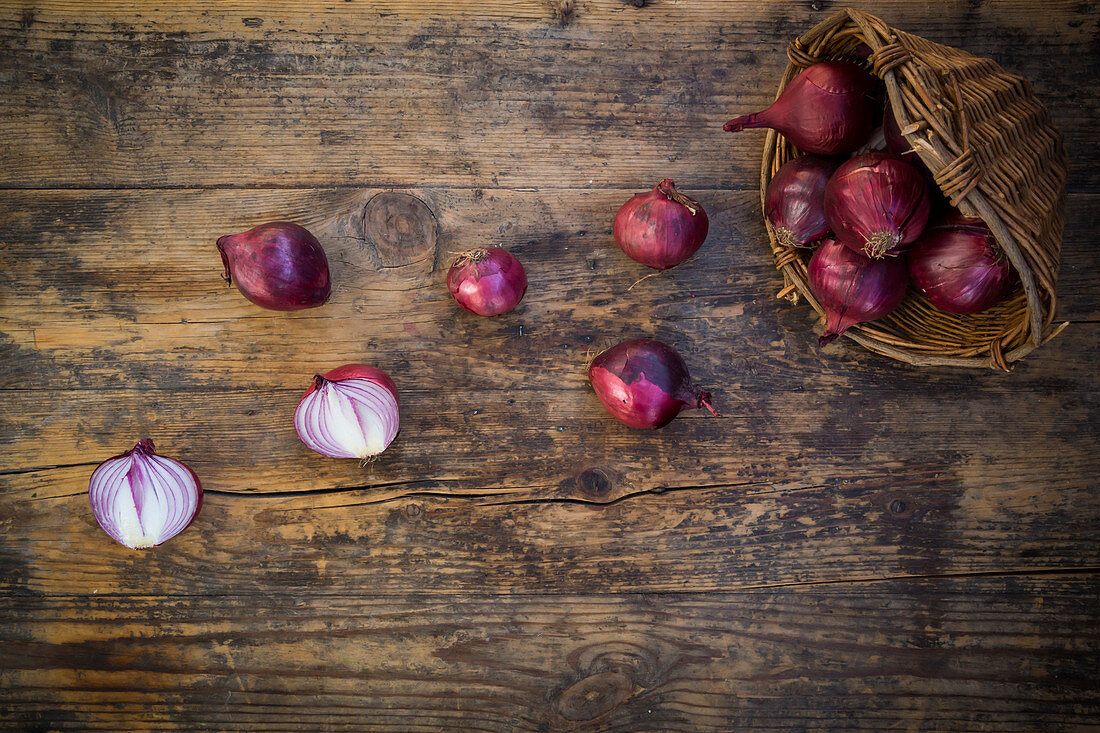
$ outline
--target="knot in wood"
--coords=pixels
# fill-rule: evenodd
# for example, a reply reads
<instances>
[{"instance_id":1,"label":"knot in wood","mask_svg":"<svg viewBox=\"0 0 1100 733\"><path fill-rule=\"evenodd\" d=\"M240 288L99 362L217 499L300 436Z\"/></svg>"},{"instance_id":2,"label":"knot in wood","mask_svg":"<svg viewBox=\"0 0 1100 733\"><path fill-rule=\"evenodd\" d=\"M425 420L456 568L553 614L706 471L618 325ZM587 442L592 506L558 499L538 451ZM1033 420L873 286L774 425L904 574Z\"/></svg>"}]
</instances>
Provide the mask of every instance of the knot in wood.
<instances>
[{"instance_id":1,"label":"knot in wood","mask_svg":"<svg viewBox=\"0 0 1100 733\"><path fill-rule=\"evenodd\" d=\"M634 693L634 682L624 671L614 670L596 673L583 678L560 693L556 707L558 714L564 719L576 722L589 721L602 716L619 706Z\"/></svg>"},{"instance_id":2,"label":"knot in wood","mask_svg":"<svg viewBox=\"0 0 1100 733\"><path fill-rule=\"evenodd\" d=\"M404 508L404 512L407 518L411 520L415 520L419 519L422 513L422 509L420 505L415 503L410 503Z\"/></svg>"},{"instance_id":3,"label":"knot in wood","mask_svg":"<svg viewBox=\"0 0 1100 733\"><path fill-rule=\"evenodd\" d=\"M578 475L576 482L577 487L580 493L589 497L602 499L608 496L612 489L612 483L610 478L605 472L598 468L592 468L585 470Z\"/></svg>"},{"instance_id":4,"label":"knot in wood","mask_svg":"<svg viewBox=\"0 0 1100 733\"><path fill-rule=\"evenodd\" d=\"M383 192L374 196L367 202L364 212L364 228L367 238L377 251L382 268L397 268L424 262L429 270L434 269L434 259L437 240L437 224L435 215L422 200L409 194L397 192Z\"/></svg>"}]
</instances>

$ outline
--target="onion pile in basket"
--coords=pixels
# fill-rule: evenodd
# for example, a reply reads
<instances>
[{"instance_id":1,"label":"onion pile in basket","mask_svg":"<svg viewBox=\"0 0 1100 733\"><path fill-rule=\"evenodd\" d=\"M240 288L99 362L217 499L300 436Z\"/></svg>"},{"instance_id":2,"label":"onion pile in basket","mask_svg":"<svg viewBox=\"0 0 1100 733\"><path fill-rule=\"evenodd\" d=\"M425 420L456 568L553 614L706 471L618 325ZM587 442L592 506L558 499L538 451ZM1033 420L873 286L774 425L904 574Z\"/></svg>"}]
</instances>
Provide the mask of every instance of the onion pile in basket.
<instances>
[{"instance_id":1,"label":"onion pile in basket","mask_svg":"<svg viewBox=\"0 0 1100 733\"><path fill-rule=\"evenodd\" d=\"M878 81L853 62L823 61L800 72L766 110L732 119L724 129L734 132L751 127L771 127L806 153L787 162L774 174L765 191L765 214L775 237L782 246L816 248L808 264L808 285L826 314L826 330L820 341L824 346L851 326L889 315L904 299L908 282L934 306L951 314L970 315L987 309L1001 301L1017 281L1017 275L986 225L979 219L966 219L945 204L937 215L932 214L934 190L930 189L928 172L907 143L889 108L876 101ZM888 150L856 154L880 139ZM881 135L871 131L879 111L883 120Z\"/></svg>"}]
</instances>

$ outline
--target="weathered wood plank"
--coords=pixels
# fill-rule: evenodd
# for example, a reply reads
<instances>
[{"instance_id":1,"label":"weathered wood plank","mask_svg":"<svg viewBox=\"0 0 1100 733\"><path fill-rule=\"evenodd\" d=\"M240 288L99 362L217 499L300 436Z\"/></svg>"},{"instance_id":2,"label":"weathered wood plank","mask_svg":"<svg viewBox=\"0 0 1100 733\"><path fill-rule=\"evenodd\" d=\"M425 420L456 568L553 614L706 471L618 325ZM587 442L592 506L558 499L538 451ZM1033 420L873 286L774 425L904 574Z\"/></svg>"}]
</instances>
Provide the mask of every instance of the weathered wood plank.
<instances>
[{"instance_id":1,"label":"weathered wood plank","mask_svg":"<svg viewBox=\"0 0 1100 733\"><path fill-rule=\"evenodd\" d=\"M400 384L436 388L494 389L582 387L586 358L622 338L654 334L680 346L701 379L718 390L764 380L769 389L812 388L815 376L835 387L878 387L886 374L946 378L954 384L1018 390L1022 380L1082 379L1066 366L1095 358L1095 336L1088 325L1077 324L1005 378L965 376L950 370L910 370L849 345L819 350L812 333L813 311L773 299L782 284L761 241L764 235L755 192L692 191L710 211L713 231L699 254L677 269L630 286L652 271L624 257L610 237L610 220L631 190L569 190L433 189L412 191L428 203L439 223L435 251L410 265L385 267L379 250L364 233L362 212L377 190L9 192L0 201L0 220L10 239L0 251L0 285L5 295L0 321L0 387L56 389L118 387L184 390L218 388L300 388L318 368L367 359L392 367ZM329 251L335 286L331 302L320 309L284 314L254 307L221 280L221 263L212 242L220 235L280 217L298 220L313 229ZM532 286L517 311L497 319L477 319L452 304L443 281L454 252L485 244L504 244L524 260ZM1096 196L1071 196L1061 291L1061 315L1072 321L1100 321L1100 284L1092 235L1100 225Z\"/></svg>"},{"instance_id":2,"label":"weathered wood plank","mask_svg":"<svg viewBox=\"0 0 1100 733\"><path fill-rule=\"evenodd\" d=\"M923 730L1076 731L1099 721L1100 584L1095 577L1048 576L846 584L737 593L666 595L503 596L379 598L369 593L319 599L290 595L175 598L143 597L7 598L0 601L0 655L5 659L0 722L22 728L282 730L318 729L539 731L554 730L635 731Z\"/></svg>"},{"instance_id":3,"label":"weathered wood plank","mask_svg":"<svg viewBox=\"0 0 1100 733\"><path fill-rule=\"evenodd\" d=\"M2 593L10 594L134 593L156 595L287 592L310 596L356 592L364 587L379 593L431 592L456 596L485 591L535 593L551 592L716 591L791 584L978 573L1100 568L1100 545L1087 541L1100 518L1091 447L1077 452L1054 446L1033 450L1035 461L1006 461L1002 452L979 451L968 457L920 466L901 461L862 464L853 455L838 456L836 473L847 475L824 486L781 488L759 482L710 487L681 483L663 491L645 475L627 475L628 488L621 487L614 468L549 489L447 496L429 483L295 495L206 495L201 513L191 527L161 548L137 553L113 542L95 525L85 492L89 466L3 477L6 487L0 498ZM791 457L786 476L799 476L798 457Z\"/></svg>"},{"instance_id":4,"label":"weathered wood plank","mask_svg":"<svg viewBox=\"0 0 1100 733\"><path fill-rule=\"evenodd\" d=\"M216 9L167 2L156 6L98 0L7 5L0 16L0 184L9 187L378 185L633 186L641 179L691 175L696 186L753 188L762 134L727 135L720 128L729 116L765 106L774 94L789 41L832 13L839 4L770 0L631 3L623 0L418 3L247 2ZM1072 190L1100 190L1093 130L1100 108L1096 95L1087 94L1097 73L1094 43L1098 22L1093 4L1067 0L1036 4L1028 0L941 4L932 14L924 1L884 0L860 5L903 29L989 57L1030 79L1066 132L1074 160Z\"/></svg>"}]
</instances>

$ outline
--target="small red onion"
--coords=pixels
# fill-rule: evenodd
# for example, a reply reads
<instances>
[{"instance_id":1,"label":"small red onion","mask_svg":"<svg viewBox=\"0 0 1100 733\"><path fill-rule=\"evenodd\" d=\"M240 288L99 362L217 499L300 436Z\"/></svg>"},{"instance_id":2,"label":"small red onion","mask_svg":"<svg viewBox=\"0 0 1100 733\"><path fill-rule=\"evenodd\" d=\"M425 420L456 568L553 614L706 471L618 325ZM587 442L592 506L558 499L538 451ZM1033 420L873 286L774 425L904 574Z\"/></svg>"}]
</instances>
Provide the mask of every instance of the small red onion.
<instances>
[{"instance_id":1,"label":"small red onion","mask_svg":"<svg viewBox=\"0 0 1100 733\"><path fill-rule=\"evenodd\" d=\"M458 305L469 312L483 316L496 316L511 310L522 300L528 285L525 270L517 258L505 249L493 247L476 249L464 253L457 258L449 270L447 280L450 293Z\"/></svg>"},{"instance_id":2,"label":"small red onion","mask_svg":"<svg viewBox=\"0 0 1100 733\"><path fill-rule=\"evenodd\" d=\"M927 187L920 173L895 155L878 152L872 152L849 159L839 167L825 189L825 211L831 228L840 242L861 254L875 259L898 254L920 235L929 218L930 202Z\"/></svg>"},{"instance_id":3,"label":"small red onion","mask_svg":"<svg viewBox=\"0 0 1100 733\"><path fill-rule=\"evenodd\" d=\"M707 235L709 224L706 213L697 202L679 192L671 179L663 179L650 191L635 195L619 209L613 224L613 235L620 248L630 257L636 261L659 270L672 268L691 257L702 245Z\"/></svg>"},{"instance_id":4,"label":"small red onion","mask_svg":"<svg viewBox=\"0 0 1100 733\"><path fill-rule=\"evenodd\" d=\"M874 124L874 107L872 93L877 85L876 79L854 63L839 61L825 61L810 66L795 76L770 106L764 110L735 118L725 124L724 129L730 132L762 127L775 129L803 152L830 155L848 154L860 147L870 137Z\"/></svg>"},{"instance_id":5,"label":"small red onion","mask_svg":"<svg viewBox=\"0 0 1100 733\"><path fill-rule=\"evenodd\" d=\"M790 160L778 170L767 186L765 196L765 214L780 244L789 247L803 247L824 237L830 231L824 209L824 198L826 185L839 164L837 160L810 155L805 155Z\"/></svg>"},{"instance_id":6,"label":"small red onion","mask_svg":"<svg viewBox=\"0 0 1100 733\"><path fill-rule=\"evenodd\" d=\"M637 339L621 343L603 352L594 358L588 369L589 379L600 401L612 416L629 427L642 428L658 428L667 424L683 410L704 407L717 417L717 412L710 403L711 395L694 387L684 361L672 347L658 341L647 339Z\"/></svg>"},{"instance_id":7,"label":"small red onion","mask_svg":"<svg viewBox=\"0 0 1100 733\"><path fill-rule=\"evenodd\" d=\"M909 273L915 287L937 308L950 313L964 315L981 312L1001 301L1018 279L1017 273L997 243L987 225L980 219L957 217L928 228L908 251Z\"/></svg>"},{"instance_id":8,"label":"small red onion","mask_svg":"<svg viewBox=\"0 0 1100 733\"><path fill-rule=\"evenodd\" d=\"M116 541L131 549L142 549L159 545L183 531L198 513L202 502L202 490L199 480L192 470L182 462L156 454L153 442L143 438L131 450L102 462L92 473L89 486L89 498L93 514L100 527Z\"/></svg>"},{"instance_id":9,"label":"small red onion","mask_svg":"<svg viewBox=\"0 0 1100 733\"><path fill-rule=\"evenodd\" d=\"M912 165L922 164L919 157L901 131L889 103L887 103L884 112L882 128L886 147L889 152L900 157L906 162Z\"/></svg>"},{"instance_id":10,"label":"small red onion","mask_svg":"<svg viewBox=\"0 0 1100 733\"><path fill-rule=\"evenodd\" d=\"M332 292L326 255L318 240L306 229L296 224L285 222L273 222L261 225L242 233L223 236L217 240L217 248L221 254L224 267L223 277L227 283L234 284L249 301L267 309L289 311L319 306L327 301Z\"/></svg>"},{"instance_id":11,"label":"small red onion","mask_svg":"<svg viewBox=\"0 0 1100 733\"><path fill-rule=\"evenodd\" d=\"M903 301L906 291L906 266L903 258L870 259L832 240L825 240L811 258L808 268L808 282L812 292L826 313L826 333L818 339L821 346L828 344L853 325L883 317L893 311Z\"/></svg>"},{"instance_id":12,"label":"small red onion","mask_svg":"<svg viewBox=\"0 0 1100 733\"><path fill-rule=\"evenodd\" d=\"M294 418L296 432L303 443L313 451L328 457L365 459L383 453L399 432L399 403L397 389L390 377L383 371L364 364L349 364L334 369L323 375L318 374L296 408Z\"/></svg>"}]
</instances>

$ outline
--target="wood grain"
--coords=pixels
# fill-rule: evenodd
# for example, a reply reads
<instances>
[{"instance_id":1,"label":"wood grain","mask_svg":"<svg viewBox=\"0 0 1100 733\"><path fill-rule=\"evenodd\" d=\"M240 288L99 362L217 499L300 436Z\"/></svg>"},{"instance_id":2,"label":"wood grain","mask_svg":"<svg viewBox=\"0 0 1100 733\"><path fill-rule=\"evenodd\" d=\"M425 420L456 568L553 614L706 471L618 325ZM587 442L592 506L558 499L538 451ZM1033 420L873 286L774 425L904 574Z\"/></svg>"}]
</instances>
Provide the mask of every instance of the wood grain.
<instances>
[{"instance_id":1,"label":"wood grain","mask_svg":"<svg viewBox=\"0 0 1100 733\"><path fill-rule=\"evenodd\" d=\"M652 270L624 258L610 237L610 220L633 190L575 190L434 189L409 191L425 203L438 223L434 248L393 267L391 249L367 236L364 211L378 190L258 191L9 192L0 203L0 219L10 236L0 255L0 286L4 295L0 329L5 358L0 385L9 388L127 388L296 387L319 368L366 358L385 360L415 374L416 385L442 387L460 375L467 388L515 388L519 380L500 373L503 363L523 370L523 387L581 386L586 359L620 339L655 334L678 345L707 382L744 378L767 361L774 374L802 378L818 374L870 384L890 362L842 346L843 365L814 345L811 310L773 299L782 284L763 245L763 227L755 194L691 189L711 214L712 232L701 253L673 271L636 283ZM327 248L333 269L334 295L325 307L284 315L254 307L223 282L214 239L274 219L294 219L313 229ZM1100 299L1089 241L1098 224L1096 196L1073 196L1061 287L1061 316L1078 324L1029 362L1023 373L1066 372L1061 364L1078 358L1071 344L1087 344L1100 317ZM488 244L505 245L525 261L532 286L517 311L496 319L471 318L453 306L445 287L445 273L456 252ZM1003 380L968 380L977 384L1005 384Z\"/></svg>"},{"instance_id":2,"label":"wood grain","mask_svg":"<svg viewBox=\"0 0 1100 733\"><path fill-rule=\"evenodd\" d=\"M312 186L342 183L360 186L631 186L670 175L698 187L755 188L762 133L726 134L720 128L729 117L765 106L774 97L789 41L834 11L835 2L697 2L598 0L564 3L560 0L467 1L447 3L244 2L201 10L177 1L152 5L93 0L8 5L0 15L0 120L0 185L11 187ZM1094 47L1098 19L1092 4L1070 0L1036 3L1023 0L939 4L894 0L865 5L896 27L991 58L1031 80L1068 136L1074 190L1099 191L1098 152L1091 135L1100 106L1091 89L1098 71Z\"/></svg>"},{"instance_id":3,"label":"wood grain","mask_svg":"<svg viewBox=\"0 0 1100 733\"><path fill-rule=\"evenodd\" d=\"M0 507L0 727L31 730L92 730L1077 731L1100 727L1100 547L1098 543L1100 278L1094 242L1100 203L1095 4L1012 0L941 4L888 0L860 5L900 28L990 57L1030 80L1066 132L1073 166L1060 288L1065 333L1007 374L907 368L844 343L818 350L811 310L774 299L781 282L765 248L756 184L762 134L720 132L726 117L765 105L774 93L788 40L835 10L837 3L704 0L488 0L194 4L53 0L0 4ZM94 523L85 495L92 466L146 436L196 469L208 493L194 525L163 547L138 553L110 541ZM314 371L366 360L393 373L402 392L402 434L381 459L366 466L314 456L296 440L289 416ZM588 358L619 340L644 334L674 343L724 415L686 414L661 431L631 431L606 416L583 377ZM274 219L297 220L318 234L329 255L336 289L325 308L289 314L259 310L222 282L214 239ZM609 236L613 214L627 198L668 175L708 209L712 234L697 257L658 278L620 254ZM495 243L522 258L532 285L515 313L478 320L453 306L442 281L455 252Z\"/></svg>"},{"instance_id":4,"label":"wood grain","mask_svg":"<svg viewBox=\"0 0 1100 733\"><path fill-rule=\"evenodd\" d=\"M5 477L8 487L0 501L0 522L6 541L0 549L0 589L7 593L259 594L300 593L313 596L371 588L371 592L464 595L489 588L502 593L720 590L883 578L1100 568L1100 546L1088 540L1098 520L1095 481L1079 478L1095 463L1064 463L1065 479L1053 475L1045 462L1031 472L982 457L969 465L863 467L827 485L780 489L764 483L700 484L661 489L641 480L632 492L616 486L613 469L578 475L564 487L510 492L435 488L427 482L299 495L206 495L201 513L191 527L162 548L138 554L106 539L90 514L86 492L88 466Z\"/></svg>"},{"instance_id":5,"label":"wood grain","mask_svg":"<svg viewBox=\"0 0 1100 733\"><path fill-rule=\"evenodd\" d=\"M0 721L22 728L284 730L320 729L522 731L719 731L844 730L1083 731L1100 716L1096 655L1100 650L1100 588L1095 577L1067 576L890 582L700 595L566 595L385 598L366 593L319 599L299 596L8 598L0 602L0 654L6 659L3 680L11 687Z\"/></svg>"}]
</instances>

